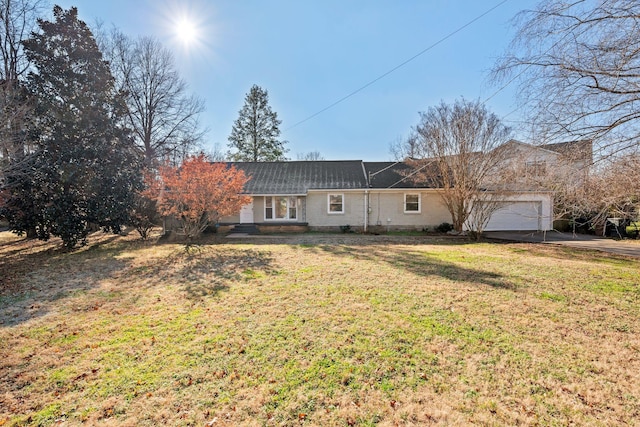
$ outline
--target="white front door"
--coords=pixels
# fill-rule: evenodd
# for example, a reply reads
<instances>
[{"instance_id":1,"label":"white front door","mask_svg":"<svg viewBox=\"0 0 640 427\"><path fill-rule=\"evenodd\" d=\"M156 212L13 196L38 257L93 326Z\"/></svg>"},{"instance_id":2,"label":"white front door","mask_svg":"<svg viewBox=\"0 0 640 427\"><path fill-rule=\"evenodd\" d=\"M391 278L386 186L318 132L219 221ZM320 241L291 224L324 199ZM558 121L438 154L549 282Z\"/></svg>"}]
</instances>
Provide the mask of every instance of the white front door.
<instances>
[{"instance_id":1,"label":"white front door","mask_svg":"<svg viewBox=\"0 0 640 427\"><path fill-rule=\"evenodd\" d=\"M243 206L240 211L240 223L252 223L254 222L253 211L253 200L248 204Z\"/></svg>"}]
</instances>

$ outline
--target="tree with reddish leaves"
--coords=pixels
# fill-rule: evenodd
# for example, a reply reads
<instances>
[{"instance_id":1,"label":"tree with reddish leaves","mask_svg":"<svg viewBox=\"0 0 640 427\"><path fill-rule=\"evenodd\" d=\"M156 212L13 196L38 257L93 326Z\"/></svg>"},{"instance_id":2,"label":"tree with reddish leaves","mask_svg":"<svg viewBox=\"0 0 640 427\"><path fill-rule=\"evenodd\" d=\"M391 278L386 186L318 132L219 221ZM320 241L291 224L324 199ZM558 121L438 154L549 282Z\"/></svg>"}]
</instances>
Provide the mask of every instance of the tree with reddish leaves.
<instances>
[{"instance_id":1,"label":"tree with reddish leaves","mask_svg":"<svg viewBox=\"0 0 640 427\"><path fill-rule=\"evenodd\" d=\"M208 225L216 222L222 217L237 213L242 206L250 202L250 197L243 195L243 188L248 180L243 171L237 169L224 163L209 163L203 154L187 158L180 167L165 166L160 168L159 173L160 186L156 186L156 196L159 212L165 216L172 216L178 220L180 224L179 232L184 235L190 240L198 237ZM149 186L153 189L154 185Z\"/></svg>"}]
</instances>

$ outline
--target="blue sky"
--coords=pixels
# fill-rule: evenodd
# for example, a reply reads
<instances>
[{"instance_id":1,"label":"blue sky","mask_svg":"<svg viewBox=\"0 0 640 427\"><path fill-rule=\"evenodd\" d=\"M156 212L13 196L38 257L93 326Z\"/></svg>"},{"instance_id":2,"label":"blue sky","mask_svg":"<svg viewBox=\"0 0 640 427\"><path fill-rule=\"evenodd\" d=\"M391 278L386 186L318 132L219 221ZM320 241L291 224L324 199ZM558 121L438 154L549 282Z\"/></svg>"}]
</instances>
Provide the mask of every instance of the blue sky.
<instances>
[{"instance_id":1,"label":"blue sky","mask_svg":"<svg viewBox=\"0 0 640 427\"><path fill-rule=\"evenodd\" d=\"M419 118L418 112L443 101L451 102L460 97L485 100L500 88L488 82L488 74L496 59L507 47L514 33L510 21L519 10L535 7L536 0L510 0L427 52L343 102L299 125L294 125L375 79L499 4L502 0L398 0L394 1L362 0L219 0L109 0L60 0L56 3L65 8L77 5L80 18L91 24L99 20L108 25L113 24L131 36L154 35L173 51L180 71L192 91L206 100L206 110L200 120L209 129L204 146L209 149L217 143L225 152L229 133L250 87L255 83L268 91L271 105L281 120L282 138L288 141L289 157L295 159L297 153L319 151L327 160L350 159L377 161L390 160L389 144L408 134ZM520 136L525 130L518 126L520 111L515 111L515 87L508 86L487 102L488 108L506 121ZM196 41L186 45L176 35L176 22L184 17L194 24L198 37Z\"/></svg>"}]
</instances>

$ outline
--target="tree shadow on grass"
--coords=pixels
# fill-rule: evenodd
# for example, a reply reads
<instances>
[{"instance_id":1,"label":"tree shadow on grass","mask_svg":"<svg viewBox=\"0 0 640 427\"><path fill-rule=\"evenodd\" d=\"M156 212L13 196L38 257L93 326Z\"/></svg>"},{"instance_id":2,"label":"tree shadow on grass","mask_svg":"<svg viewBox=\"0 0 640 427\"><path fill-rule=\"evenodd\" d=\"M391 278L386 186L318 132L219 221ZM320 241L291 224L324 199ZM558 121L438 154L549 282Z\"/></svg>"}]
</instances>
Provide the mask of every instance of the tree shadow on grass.
<instances>
[{"instance_id":1,"label":"tree shadow on grass","mask_svg":"<svg viewBox=\"0 0 640 427\"><path fill-rule=\"evenodd\" d=\"M148 286L156 286L167 282L179 285L184 292L186 297L194 301L200 301L210 297L214 297L222 291L228 291L230 286L234 283L249 281L261 276L273 274L272 264L273 260L271 252L252 249L225 248L213 245L193 245L177 249L162 259L139 265L133 268L133 274L142 274Z\"/></svg>"},{"instance_id":2,"label":"tree shadow on grass","mask_svg":"<svg viewBox=\"0 0 640 427\"><path fill-rule=\"evenodd\" d=\"M57 238L47 242L28 239L17 240L7 245L3 245L0 256L0 327L16 325L49 313L51 304L68 296L88 291L98 285L105 279L114 277L126 267L126 263L113 257L103 247L119 237L114 235L100 237L99 242L71 251L65 249Z\"/></svg>"},{"instance_id":3,"label":"tree shadow on grass","mask_svg":"<svg viewBox=\"0 0 640 427\"><path fill-rule=\"evenodd\" d=\"M422 277L432 277L436 276L456 282L477 283L500 289L516 290L516 285L500 274L490 271L465 266L440 259L427 251L413 250L408 250L406 246L386 242L384 245L320 245L315 247L321 250L337 256L350 256L375 263L383 262ZM446 246L457 246L464 243L453 244L448 242Z\"/></svg>"},{"instance_id":4,"label":"tree shadow on grass","mask_svg":"<svg viewBox=\"0 0 640 427\"><path fill-rule=\"evenodd\" d=\"M214 245L191 246L187 252L183 247L159 257L139 260L135 254L129 257L128 253L145 246L152 246L148 243L124 239L119 242L119 236L97 235L89 245L74 251L67 251L56 241L45 242L17 240L0 250L0 328L12 326L50 313L53 304L66 298L83 295L106 284L117 294L126 294L129 286L156 287L160 288L166 285L178 285L186 298L196 301L215 296L220 292L228 290L232 283L251 280L261 275L272 274L272 258L270 252L252 249L226 248ZM90 309L89 302L98 299L98 294L79 302L73 302L73 309Z\"/></svg>"}]
</instances>

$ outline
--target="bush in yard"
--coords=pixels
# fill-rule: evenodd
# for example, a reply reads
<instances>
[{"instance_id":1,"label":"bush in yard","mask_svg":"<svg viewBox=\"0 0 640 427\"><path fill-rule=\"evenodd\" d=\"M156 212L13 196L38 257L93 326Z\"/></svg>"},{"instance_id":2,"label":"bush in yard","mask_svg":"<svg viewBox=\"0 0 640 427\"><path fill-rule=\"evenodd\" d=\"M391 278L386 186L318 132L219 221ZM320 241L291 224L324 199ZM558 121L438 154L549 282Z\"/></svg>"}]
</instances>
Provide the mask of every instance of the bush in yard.
<instances>
[{"instance_id":1,"label":"bush in yard","mask_svg":"<svg viewBox=\"0 0 640 427\"><path fill-rule=\"evenodd\" d=\"M439 225L435 227L435 231L439 232L440 233L446 233L454 229L453 225L449 223L445 222L444 222Z\"/></svg>"}]
</instances>

